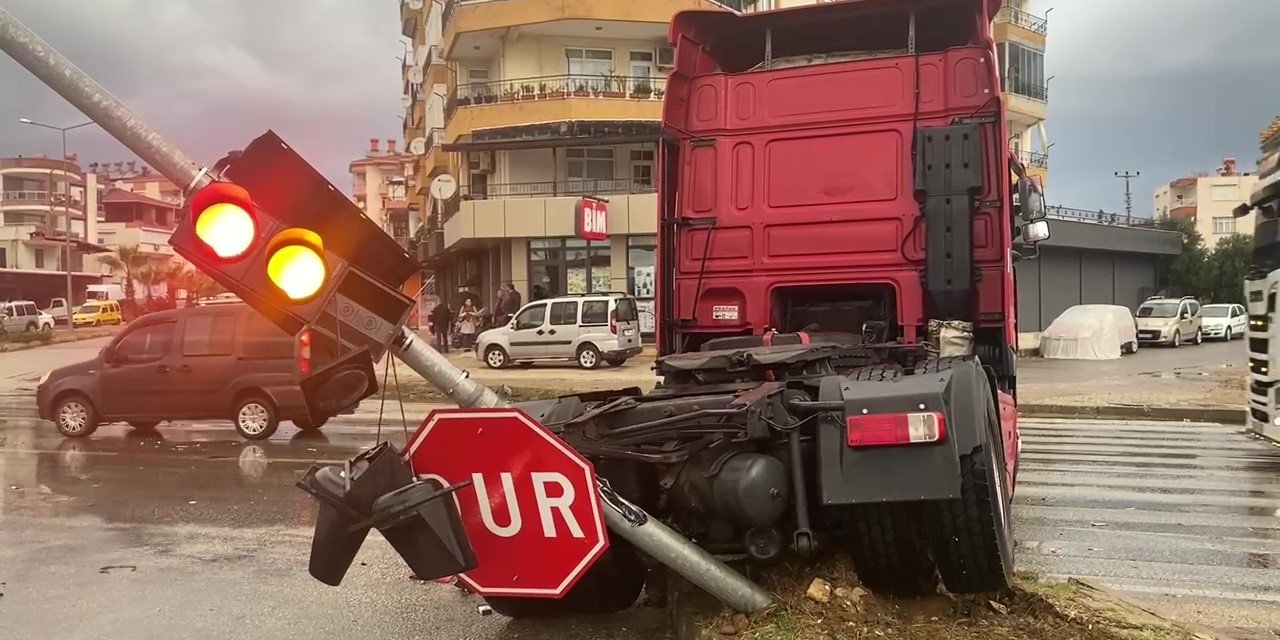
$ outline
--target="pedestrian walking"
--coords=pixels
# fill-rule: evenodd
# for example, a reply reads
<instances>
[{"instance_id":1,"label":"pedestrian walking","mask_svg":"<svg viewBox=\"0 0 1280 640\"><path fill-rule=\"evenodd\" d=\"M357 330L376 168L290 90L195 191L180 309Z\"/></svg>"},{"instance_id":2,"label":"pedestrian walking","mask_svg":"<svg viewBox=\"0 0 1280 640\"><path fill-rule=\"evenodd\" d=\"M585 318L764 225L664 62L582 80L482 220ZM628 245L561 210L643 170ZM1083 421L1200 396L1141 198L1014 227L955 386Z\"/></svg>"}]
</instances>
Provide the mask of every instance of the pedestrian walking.
<instances>
[{"instance_id":1,"label":"pedestrian walking","mask_svg":"<svg viewBox=\"0 0 1280 640\"><path fill-rule=\"evenodd\" d=\"M431 314L432 327L436 337L436 347L439 352L444 353L449 353L449 338L452 327L454 316L452 311L449 307L448 302L442 300L433 310Z\"/></svg>"},{"instance_id":2,"label":"pedestrian walking","mask_svg":"<svg viewBox=\"0 0 1280 640\"><path fill-rule=\"evenodd\" d=\"M479 323L479 311L475 306L471 298L467 298L459 311L457 321L460 333L461 341L460 348L466 349L470 349L474 346Z\"/></svg>"}]
</instances>

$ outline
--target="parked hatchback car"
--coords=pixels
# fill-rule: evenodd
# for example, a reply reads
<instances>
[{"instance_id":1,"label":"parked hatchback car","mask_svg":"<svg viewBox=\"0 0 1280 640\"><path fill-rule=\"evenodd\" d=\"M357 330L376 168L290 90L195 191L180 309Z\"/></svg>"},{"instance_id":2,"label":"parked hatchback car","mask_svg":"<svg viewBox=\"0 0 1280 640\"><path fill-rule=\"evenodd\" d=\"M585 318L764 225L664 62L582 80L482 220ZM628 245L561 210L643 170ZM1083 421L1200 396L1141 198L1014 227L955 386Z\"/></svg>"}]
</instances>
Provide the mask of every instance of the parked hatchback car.
<instances>
[{"instance_id":1,"label":"parked hatchback car","mask_svg":"<svg viewBox=\"0 0 1280 640\"><path fill-rule=\"evenodd\" d=\"M126 422L137 429L150 429L162 421L230 419L241 436L254 440L270 438L282 420L290 420L302 430L318 429L325 421L310 422L297 380L298 354L294 338L242 304L187 308L149 314L132 323L92 360L54 370L42 377L36 392L39 417L53 421L61 433L72 438L91 435L101 423Z\"/></svg>"},{"instance_id":2,"label":"parked hatchback car","mask_svg":"<svg viewBox=\"0 0 1280 640\"><path fill-rule=\"evenodd\" d=\"M40 312L33 301L18 301L0 302L0 329L7 333L30 332L52 329L52 318L45 316Z\"/></svg>"},{"instance_id":3,"label":"parked hatchback car","mask_svg":"<svg viewBox=\"0 0 1280 640\"><path fill-rule=\"evenodd\" d=\"M1177 348L1187 341L1197 345L1203 342L1201 307L1197 300L1190 296L1181 298L1169 298L1153 297L1143 302L1139 307L1136 314L1138 326L1138 341L1144 344L1164 344Z\"/></svg>"},{"instance_id":4,"label":"parked hatchback car","mask_svg":"<svg viewBox=\"0 0 1280 640\"><path fill-rule=\"evenodd\" d=\"M626 294L590 294L545 299L532 302L521 308L507 325L482 332L477 338L475 352L489 367L497 369L513 363L543 360L572 360L585 369L594 369L603 362L615 366L622 366L627 359L641 352L640 333L636 300Z\"/></svg>"},{"instance_id":5,"label":"parked hatchback car","mask_svg":"<svg viewBox=\"0 0 1280 640\"><path fill-rule=\"evenodd\" d=\"M1202 309L1202 325L1204 336L1208 338L1230 341L1238 337L1243 337L1247 330L1248 315L1242 304L1206 304Z\"/></svg>"},{"instance_id":6,"label":"parked hatchback car","mask_svg":"<svg viewBox=\"0 0 1280 640\"><path fill-rule=\"evenodd\" d=\"M91 300L75 309L72 316L73 326L78 327L108 325L120 325L123 321L123 314L119 302L112 300L93 301Z\"/></svg>"}]
</instances>

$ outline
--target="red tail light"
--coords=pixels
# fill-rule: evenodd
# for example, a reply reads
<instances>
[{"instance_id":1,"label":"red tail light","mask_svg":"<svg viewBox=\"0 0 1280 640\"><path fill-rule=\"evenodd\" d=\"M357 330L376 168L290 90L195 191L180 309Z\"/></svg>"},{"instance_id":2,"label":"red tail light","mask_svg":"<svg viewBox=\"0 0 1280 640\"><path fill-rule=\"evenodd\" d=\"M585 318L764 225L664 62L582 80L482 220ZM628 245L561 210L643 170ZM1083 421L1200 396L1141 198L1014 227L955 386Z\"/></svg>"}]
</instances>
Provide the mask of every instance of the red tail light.
<instances>
[{"instance_id":1,"label":"red tail light","mask_svg":"<svg viewBox=\"0 0 1280 640\"><path fill-rule=\"evenodd\" d=\"M618 331L617 322L617 310L615 309L611 311L610 310L609 321L610 330L612 334L617 335Z\"/></svg>"},{"instance_id":2,"label":"red tail light","mask_svg":"<svg viewBox=\"0 0 1280 640\"><path fill-rule=\"evenodd\" d=\"M312 356L311 348L312 344L312 336L310 327L305 327L298 333L297 340L298 373L304 376L309 375L312 369L312 364L311 360Z\"/></svg>"},{"instance_id":3,"label":"red tail light","mask_svg":"<svg viewBox=\"0 0 1280 640\"><path fill-rule=\"evenodd\" d=\"M847 444L851 447L867 447L934 443L943 441L946 435L945 418L941 412L917 412L913 413L875 414L856 415L847 417Z\"/></svg>"}]
</instances>

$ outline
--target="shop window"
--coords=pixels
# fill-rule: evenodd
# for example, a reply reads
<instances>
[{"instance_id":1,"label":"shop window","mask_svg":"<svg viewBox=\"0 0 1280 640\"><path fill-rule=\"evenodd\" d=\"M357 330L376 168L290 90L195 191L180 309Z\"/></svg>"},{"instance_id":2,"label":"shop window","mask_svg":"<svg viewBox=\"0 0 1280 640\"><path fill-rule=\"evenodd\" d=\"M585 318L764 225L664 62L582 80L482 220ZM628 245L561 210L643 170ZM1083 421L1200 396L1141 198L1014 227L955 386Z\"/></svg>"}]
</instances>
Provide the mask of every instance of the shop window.
<instances>
[{"instance_id":1,"label":"shop window","mask_svg":"<svg viewBox=\"0 0 1280 640\"><path fill-rule=\"evenodd\" d=\"M608 291L611 283L610 252L608 242L592 242L576 239L540 239L529 241L529 278L531 299Z\"/></svg>"}]
</instances>

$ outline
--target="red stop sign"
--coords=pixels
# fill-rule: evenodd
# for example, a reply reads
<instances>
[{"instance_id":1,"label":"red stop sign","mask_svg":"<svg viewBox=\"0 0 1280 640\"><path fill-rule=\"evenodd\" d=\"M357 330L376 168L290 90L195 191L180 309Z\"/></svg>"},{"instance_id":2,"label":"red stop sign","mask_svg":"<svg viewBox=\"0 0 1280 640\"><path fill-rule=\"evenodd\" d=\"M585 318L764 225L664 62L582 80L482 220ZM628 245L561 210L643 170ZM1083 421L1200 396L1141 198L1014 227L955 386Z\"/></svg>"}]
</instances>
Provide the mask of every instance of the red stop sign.
<instances>
[{"instance_id":1,"label":"red stop sign","mask_svg":"<svg viewBox=\"0 0 1280 640\"><path fill-rule=\"evenodd\" d=\"M452 485L470 480L473 485L454 494L465 529L479 566L459 577L476 592L487 596L562 597L606 550L608 541L593 465L521 410L512 408L489 409L444 409L433 411L416 432L404 454L416 474Z\"/></svg>"}]
</instances>

